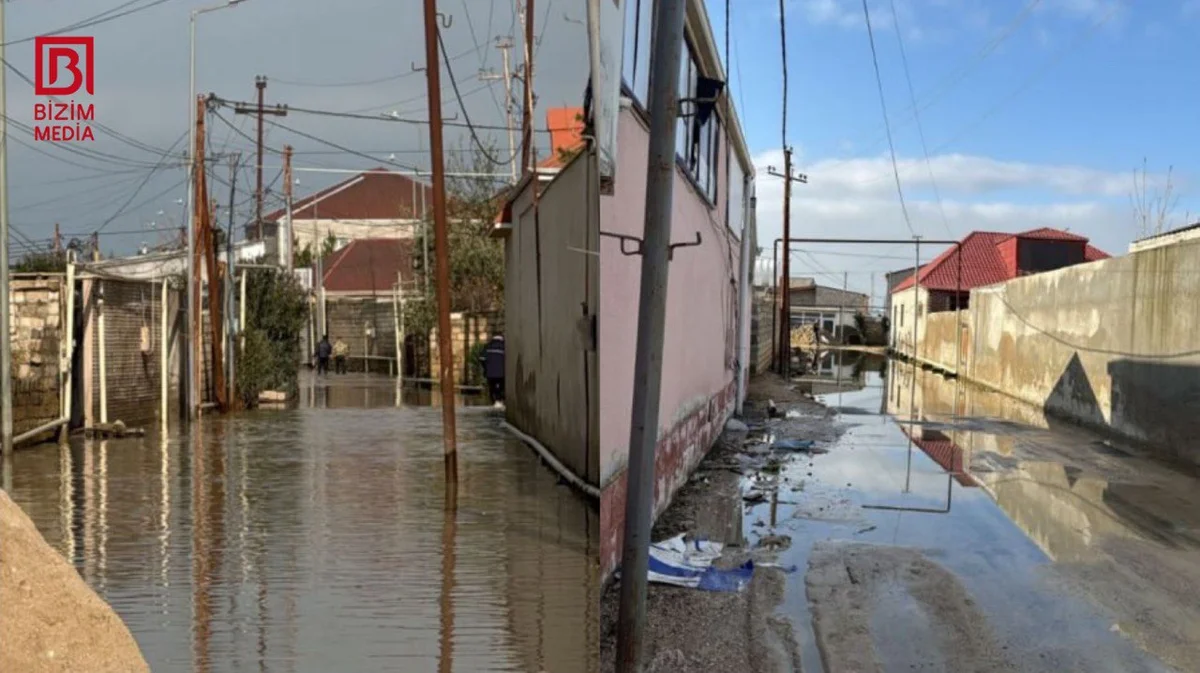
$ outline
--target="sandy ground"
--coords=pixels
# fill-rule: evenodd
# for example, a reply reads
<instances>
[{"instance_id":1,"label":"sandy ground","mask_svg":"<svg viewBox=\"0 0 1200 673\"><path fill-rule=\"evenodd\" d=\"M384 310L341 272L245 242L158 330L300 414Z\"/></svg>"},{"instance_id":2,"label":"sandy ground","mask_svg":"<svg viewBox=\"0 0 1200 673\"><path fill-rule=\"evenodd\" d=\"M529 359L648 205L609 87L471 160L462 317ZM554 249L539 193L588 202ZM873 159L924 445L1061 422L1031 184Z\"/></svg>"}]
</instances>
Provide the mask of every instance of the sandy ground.
<instances>
[{"instance_id":1,"label":"sandy ground","mask_svg":"<svg viewBox=\"0 0 1200 673\"><path fill-rule=\"evenodd\" d=\"M114 611L88 587L72 566L47 544L28 517L4 492L0 490L0 671L27 673L138 673L150 670L132 635Z\"/></svg>"}]
</instances>

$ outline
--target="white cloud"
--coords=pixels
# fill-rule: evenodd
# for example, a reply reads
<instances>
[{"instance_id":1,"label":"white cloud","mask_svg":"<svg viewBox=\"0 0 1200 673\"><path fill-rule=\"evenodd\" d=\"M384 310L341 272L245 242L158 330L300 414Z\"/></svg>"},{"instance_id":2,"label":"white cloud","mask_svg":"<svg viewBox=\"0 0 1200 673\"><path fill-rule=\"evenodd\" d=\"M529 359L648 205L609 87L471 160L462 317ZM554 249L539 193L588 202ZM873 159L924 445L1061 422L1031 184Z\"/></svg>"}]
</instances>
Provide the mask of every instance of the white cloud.
<instances>
[{"instance_id":1,"label":"white cloud","mask_svg":"<svg viewBox=\"0 0 1200 673\"><path fill-rule=\"evenodd\" d=\"M1019 231L1042 227L1066 229L1090 238L1095 245L1113 254L1122 254L1137 231L1128 198L1133 188L1133 171L1106 171L1081 166L1037 164L955 154L930 158L941 196L941 204L931 196L929 173L922 159L905 158L898 160L912 230L928 239L957 239L974 230ZM822 159L797 169L809 174L809 184L794 186L791 206L792 238L908 239L912 236L899 204L889 159L880 157L842 160ZM840 284L846 271L851 289L869 292L872 272L875 276L874 297L882 297L882 273L911 266L914 252L912 245L798 245L805 252L793 254L793 275L816 275L820 282ZM782 167L781 151L769 151L756 156L758 239L766 261L760 268L760 280L769 281L773 241L781 236L783 181L767 174L766 166ZM930 244L922 247L921 261L927 262L947 246ZM1151 176L1151 181L1161 183L1164 176ZM1182 204L1176 218L1182 218Z\"/></svg>"}]
</instances>

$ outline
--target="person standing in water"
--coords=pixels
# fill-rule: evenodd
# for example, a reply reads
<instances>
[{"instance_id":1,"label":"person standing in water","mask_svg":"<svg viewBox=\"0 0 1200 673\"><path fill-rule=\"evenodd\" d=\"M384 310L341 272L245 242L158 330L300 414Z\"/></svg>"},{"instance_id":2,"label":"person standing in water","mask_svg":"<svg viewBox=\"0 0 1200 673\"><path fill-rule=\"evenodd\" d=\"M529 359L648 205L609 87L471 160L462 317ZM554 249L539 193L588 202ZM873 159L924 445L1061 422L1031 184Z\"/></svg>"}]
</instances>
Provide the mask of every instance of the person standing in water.
<instances>
[{"instance_id":1,"label":"person standing in water","mask_svg":"<svg viewBox=\"0 0 1200 673\"><path fill-rule=\"evenodd\" d=\"M504 350L504 340L501 334L494 334L485 349L479 360L487 381L489 396L495 406L502 406L504 401L504 383L505 373Z\"/></svg>"},{"instance_id":2,"label":"person standing in water","mask_svg":"<svg viewBox=\"0 0 1200 673\"><path fill-rule=\"evenodd\" d=\"M317 374L328 374L328 369L329 361L332 351L332 346L329 341L328 335L324 335L318 345L316 353L317 361Z\"/></svg>"}]
</instances>

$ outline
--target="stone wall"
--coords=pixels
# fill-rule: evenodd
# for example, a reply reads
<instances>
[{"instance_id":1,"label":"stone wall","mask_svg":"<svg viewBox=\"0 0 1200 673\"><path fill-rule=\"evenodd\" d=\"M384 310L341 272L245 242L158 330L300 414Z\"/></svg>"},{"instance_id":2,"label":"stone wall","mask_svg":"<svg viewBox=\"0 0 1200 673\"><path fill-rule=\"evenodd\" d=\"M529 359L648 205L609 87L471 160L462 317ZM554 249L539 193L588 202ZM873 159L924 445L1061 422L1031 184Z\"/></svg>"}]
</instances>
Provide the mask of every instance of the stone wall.
<instances>
[{"instance_id":1,"label":"stone wall","mask_svg":"<svg viewBox=\"0 0 1200 673\"><path fill-rule=\"evenodd\" d=\"M477 366L469 362L471 349L478 343L486 343L490 337L493 327L503 331L503 319L494 315L455 313L451 315L451 342L454 359L454 381L459 384L482 384L482 378ZM437 328L429 332L428 340L429 366L430 378L438 379L440 375L440 358L437 337Z\"/></svg>"},{"instance_id":2,"label":"stone wall","mask_svg":"<svg viewBox=\"0 0 1200 673\"><path fill-rule=\"evenodd\" d=\"M750 373L757 375L770 370L774 359L773 344L773 331L776 321L774 317L773 296L770 292L761 292L755 291L752 300L750 350Z\"/></svg>"},{"instance_id":3,"label":"stone wall","mask_svg":"<svg viewBox=\"0 0 1200 673\"><path fill-rule=\"evenodd\" d=\"M15 273L11 282L10 301L11 329L13 354L12 369L14 435L19 435L29 430L59 418L61 410L60 391L60 358L65 307L62 300L65 278L61 275L30 277Z\"/></svg>"}]
</instances>

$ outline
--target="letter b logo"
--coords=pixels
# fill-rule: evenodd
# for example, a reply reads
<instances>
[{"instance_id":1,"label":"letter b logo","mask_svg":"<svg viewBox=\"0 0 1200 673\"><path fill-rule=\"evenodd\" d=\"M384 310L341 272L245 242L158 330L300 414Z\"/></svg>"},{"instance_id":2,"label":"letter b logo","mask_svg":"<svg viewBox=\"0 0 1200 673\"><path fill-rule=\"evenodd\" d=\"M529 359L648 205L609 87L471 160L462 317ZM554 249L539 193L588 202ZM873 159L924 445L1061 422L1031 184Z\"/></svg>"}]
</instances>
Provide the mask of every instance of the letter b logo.
<instances>
[{"instance_id":1,"label":"letter b logo","mask_svg":"<svg viewBox=\"0 0 1200 673\"><path fill-rule=\"evenodd\" d=\"M94 37L68 36L41 36L35 38L35 95L44 96L71 96L83 88L89 96L94 94Z\"/></svg>"}]
</instances>

